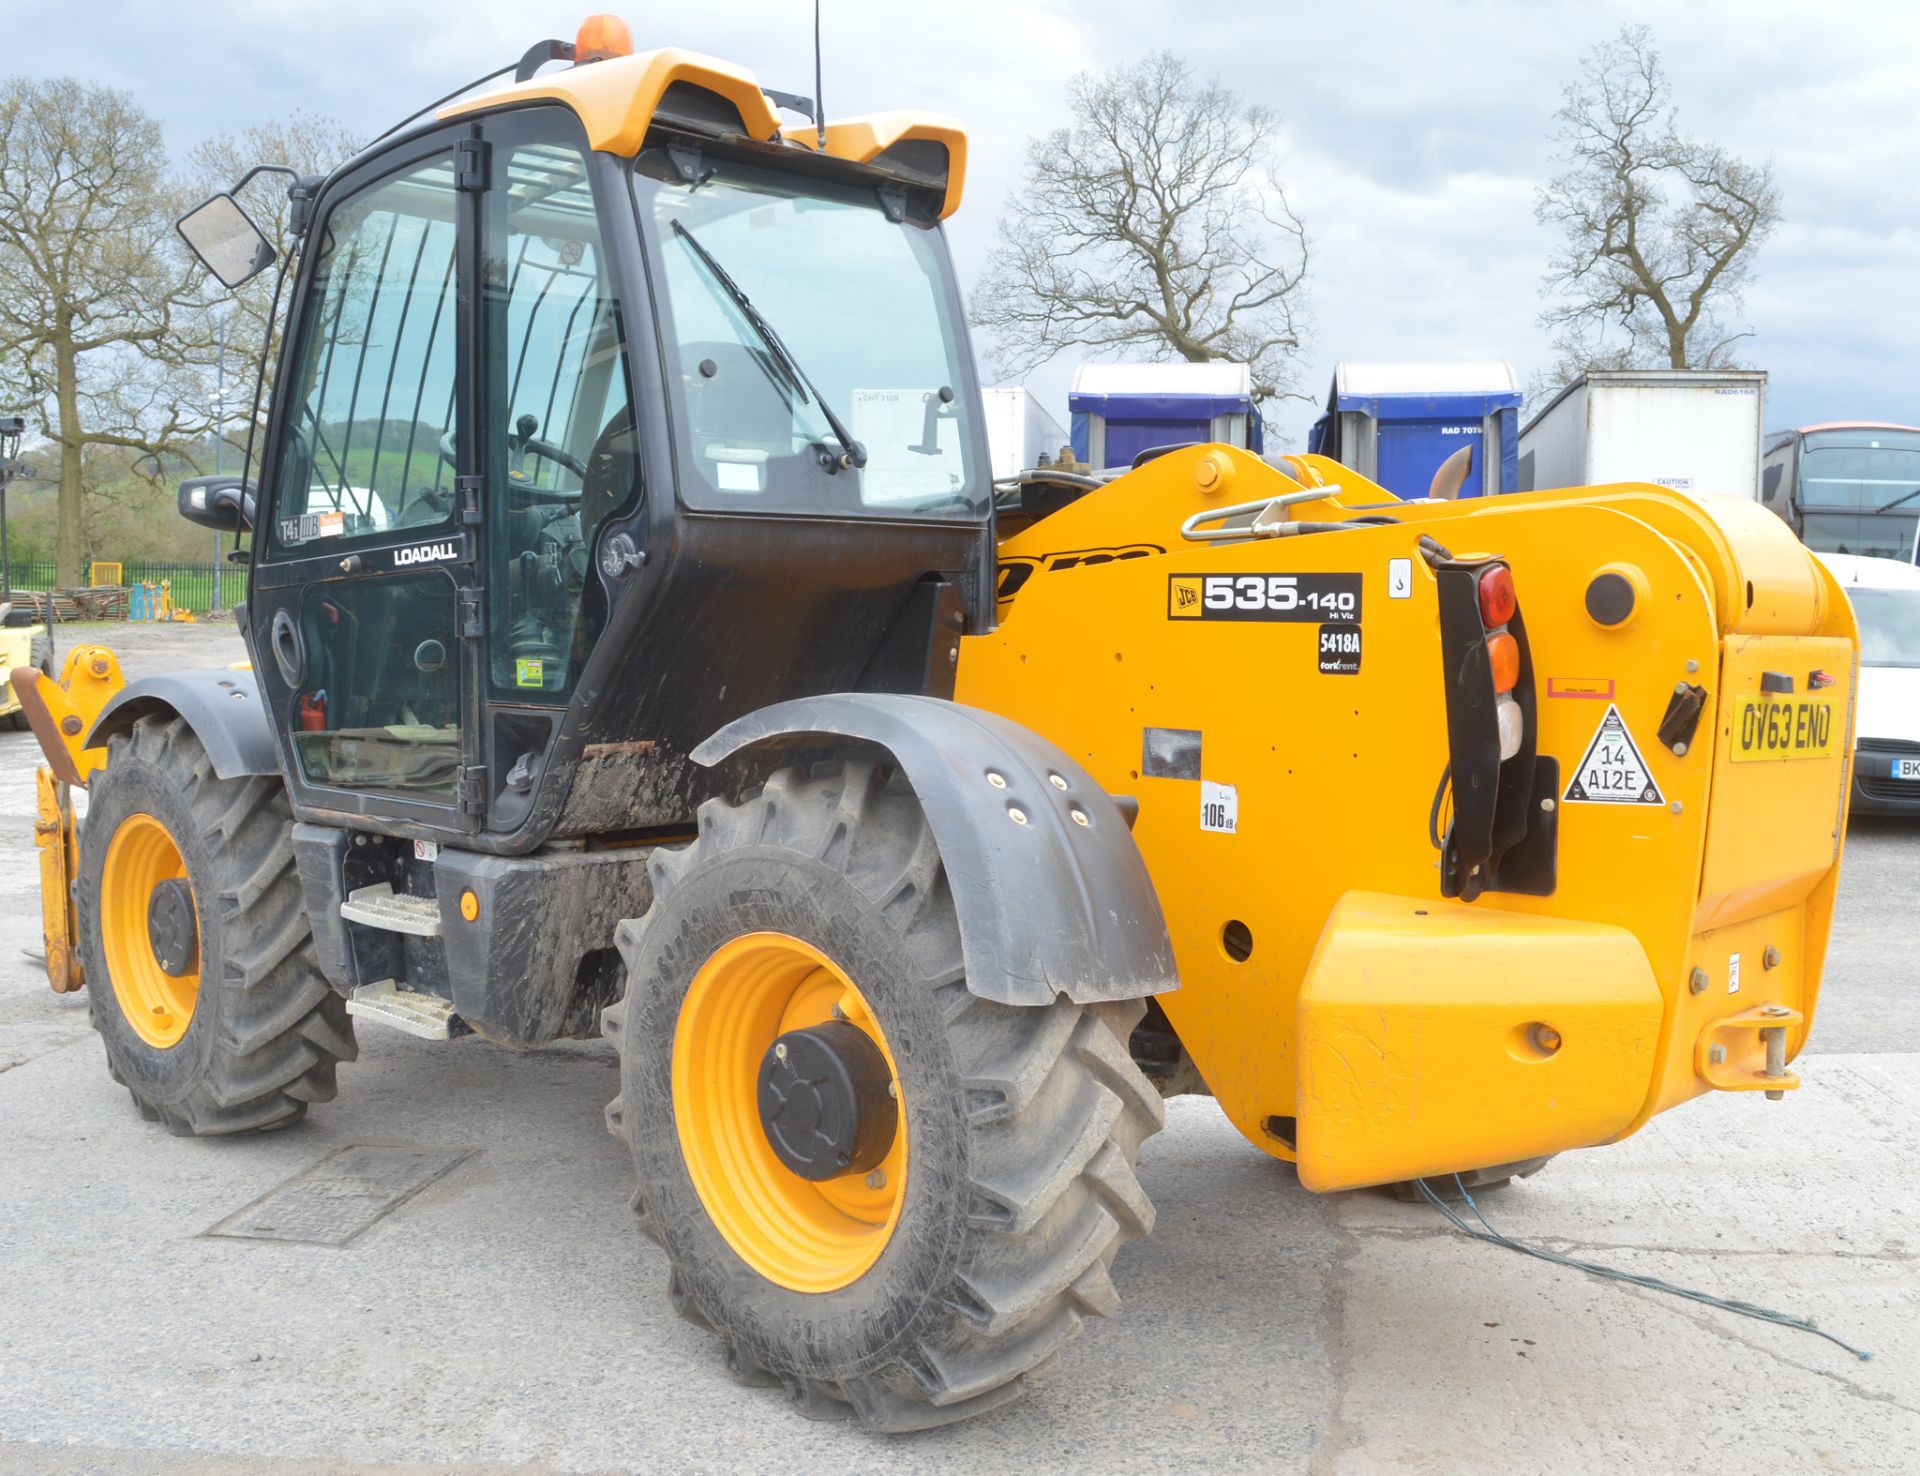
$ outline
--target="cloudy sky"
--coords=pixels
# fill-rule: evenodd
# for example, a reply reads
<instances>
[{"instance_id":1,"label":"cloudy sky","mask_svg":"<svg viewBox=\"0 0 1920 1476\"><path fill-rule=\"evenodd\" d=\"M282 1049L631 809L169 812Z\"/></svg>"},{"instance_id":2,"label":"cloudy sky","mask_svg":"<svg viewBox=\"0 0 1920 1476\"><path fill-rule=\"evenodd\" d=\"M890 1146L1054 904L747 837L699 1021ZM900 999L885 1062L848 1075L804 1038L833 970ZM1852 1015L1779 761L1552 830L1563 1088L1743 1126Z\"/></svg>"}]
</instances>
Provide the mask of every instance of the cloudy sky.
<instances>
[{"instance_id":1,"label":"cloudy sky","mask_svg":"<svg viewBox=\"0 0 1920 1476\"><path fill-rule=\"evenodd\" d=\"M1920 193L1914 161L1920 78L1920 6L1776 0L1697 0L1687 5L1527 3L1155 3L1151 0L973 0L943 6L908 0L825 0L827 106L834 115L910 104L955 114L970 126L972 159L966 206L950 227L964 282L977 277L1028 137L1068 123L1060 82L1164 47L1281 114L1280 171L1314 238L1313 331L1303 381L1320 390L1340 358L1507 358L1527 377L1549 357L1537 319L1540 276L1553 239L1532 220L1533 189L1552 172L1547 127L1583 51L1627 22L1652 22L1686 127L1749 157L1773 157L1785 200L1785 225L1763 251L1747 304L1749 362L1770 371L1769 427L1837 417L1920 421ZM512 60L535 38L571 35L586 7L536 0L197 0L192 4L97 0L55 22L44 0L0 0L0 72L77 76L130 90L163 121L175 149L299 105L373 133L463 81ZM745 63L769 86L812 92L811 7L806 0L709 0L624 10L639 46L682 45ZM1031 381L1061 414L1071 365L1058 361ZM1276 416L1281 447L1297 443L1312 412L1299 406Z\"/></svg>"}]
</instances>

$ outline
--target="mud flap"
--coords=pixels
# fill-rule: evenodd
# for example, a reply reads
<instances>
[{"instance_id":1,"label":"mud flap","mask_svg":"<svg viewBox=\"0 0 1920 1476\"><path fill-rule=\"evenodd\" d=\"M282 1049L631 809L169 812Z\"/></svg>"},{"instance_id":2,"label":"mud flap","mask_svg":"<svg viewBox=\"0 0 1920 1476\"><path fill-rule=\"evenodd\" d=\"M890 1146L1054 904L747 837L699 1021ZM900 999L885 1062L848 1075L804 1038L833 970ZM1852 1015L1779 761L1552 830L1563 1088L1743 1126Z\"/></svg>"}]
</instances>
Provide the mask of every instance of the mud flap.
<instances>
[{"instance_id":1,"label":"mud flap","mask_svg":"<svg viewBox=\"0 0 1920 1476\"><path fill-rule=\"evenodd\" d=\"M1320 1192L1506 1164L1607 1141L1630 1127L1649 1092L1665 1002L1638 940L1622 928L1459 903L1356 891L1342 896L1325 927L1299 996L1298 1165L1302 1184Z\"/></svg>"}]
</instances>

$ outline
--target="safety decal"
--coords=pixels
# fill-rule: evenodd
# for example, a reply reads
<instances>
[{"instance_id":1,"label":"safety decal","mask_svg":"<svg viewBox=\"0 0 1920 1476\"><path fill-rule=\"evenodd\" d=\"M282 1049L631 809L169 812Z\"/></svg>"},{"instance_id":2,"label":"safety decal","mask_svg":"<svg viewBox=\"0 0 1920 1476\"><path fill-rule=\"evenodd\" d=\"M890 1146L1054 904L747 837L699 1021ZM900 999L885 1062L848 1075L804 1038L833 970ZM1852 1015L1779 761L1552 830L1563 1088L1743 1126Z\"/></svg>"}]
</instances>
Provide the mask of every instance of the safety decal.
<instances>
[{"instance_id":1,"label":"safety decal","mask_svg":"<svg viewBox=\"0 0 1920 1476\"><path fill-rule=\"evenodd\" d=\"M1658 805L1665 802L1617 707L1610 702L1584 757L1575 770L1563 796L1564 802L1601 804Z\"/></svg>"},{"instance_id":2,"label":"safety decal","mask_svg":"<svg viewBox=\"0 0 1920 1476\"><path fill-rule=\"evenodd\" d=\"M519 687L540 687L544 685L544 658L515 658L515 684Z\"/></svg>"},{"instance_id":3,"label":"safety decal","mask_svg":"<svg viewBox=\"0 0 1920 1476\"><path fill-rule=\"evenodd\" d=\"M1170 619L1302 622L1359 621L1361 613L1362 574L1345 572L1293 574L1174 574L1169 576L1168 615Z\"/></svg>"},{"instance_id":4,"label":"safety decal","mask_svg":"<svg viewBox=\"0 0 1920 1476\"><path fill-rule=\"evenodd\" d=\"M1362 647L1362 627L1358 624L1323 623L1319 628L1318 651L1318 669L1321 674L1358 674L1360 670Z\"/></svg>"},{"instance_id":5,"label":"safety decal","mask_svg":"<svg viewBox=\"0 0 1920 1476\"><path fill-rule=\"evenodd\" d=\"M1615 684L1613 678L1583 677L1550 677L1547 681L1547 696L1551 698L1569 698L1611 701L1615 694Z\"/></svg>"},{"instance_id":6,"label":"safety decal","mask_svg":"<svg viewBox=\"0 0 1920 1476\"><path fill-rule=\"evenodd\" d=\"M1388 562L1388 596L1392 599L1411 599L1413 586L1412 573L1412 558L1391 558Z\"/></svg>"},{"instance_id":7,"label":"safety decal","mask_svg":"<svg viewBox=\"0 0 1920 1476\"><path fill-rule=\"evenodd\" d=\"M1237 832L1237 814L1238 802L1236 786L1202 780L1201 785L1201 830L1229 834Z\"/></svg>"}]
</instances>

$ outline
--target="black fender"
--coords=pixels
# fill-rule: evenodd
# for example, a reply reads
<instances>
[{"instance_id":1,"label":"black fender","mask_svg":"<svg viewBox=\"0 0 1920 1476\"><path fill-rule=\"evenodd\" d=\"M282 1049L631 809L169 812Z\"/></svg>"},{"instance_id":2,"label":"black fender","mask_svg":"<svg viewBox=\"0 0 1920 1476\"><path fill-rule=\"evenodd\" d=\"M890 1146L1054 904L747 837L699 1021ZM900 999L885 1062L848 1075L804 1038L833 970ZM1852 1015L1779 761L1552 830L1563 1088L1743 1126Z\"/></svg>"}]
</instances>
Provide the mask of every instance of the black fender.
<instances>
[{"instance_id":1,"label":"black fender","mask_svg":"<svg viewBox=\"0 0 1920 1476\"><path fill-rule=\"evenodd\" d=\"M997 714L933 697L847 693L796 699L758 710L724 727L692 751L694 762L712 767L743 751L819 750L853 745L882 753L906 776L926 815L956 902L969 990L985 998L1012 1005L1043 1006L1062 995L1082 1004L1145 997L1178 987L1173 949L1152 881L1119 805L1085 770L1044 738Z\"/></svg>"},{"instance_id":2,"label":"black fender","mask_svg":"<svg viewBox=\"0 0 1920 1476\"><path fill-rule=\"evenodd\" d=\"M153 714L176 716L185 721L203 746L220 780L256 775L278 775L280 770L269 719L252 671L215 668L167 673L131 681L103 708L86 737L83 748L104 748L112 736L129 732L140 718Z\"/></svg>"}]
</instances>

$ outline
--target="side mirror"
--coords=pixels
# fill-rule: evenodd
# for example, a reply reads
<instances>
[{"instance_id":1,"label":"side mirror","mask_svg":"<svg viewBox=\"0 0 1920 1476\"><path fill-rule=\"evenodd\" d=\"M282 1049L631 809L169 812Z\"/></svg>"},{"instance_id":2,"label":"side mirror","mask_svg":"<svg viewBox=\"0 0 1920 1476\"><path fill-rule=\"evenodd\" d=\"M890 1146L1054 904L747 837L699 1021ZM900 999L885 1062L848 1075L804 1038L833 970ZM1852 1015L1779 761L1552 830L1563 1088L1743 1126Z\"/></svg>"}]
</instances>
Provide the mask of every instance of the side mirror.
<instances>
[{"instance_id":1,"label":"side mirror","mask_svg":"<svg viewBox=\"0 0 1920 1476\"><path fill-rule=\"evenodd\" d=\"M200 261L227 289L236 289L267 268L275 259L274 249L231 194L215 194L176 221L176 229Z\"/></svg>"},{"instance_id":2,"label":"side mirror","mask_svg":"<svg viewBox=\"0 0 1920 1476\"><path fill-rule=\"evenodd\" d=\"M178 510L189 522L221 532L242 532L252 527L256 502L253 485L236 476L202 476L183 481L178 488Z\"/></svg>"}]
</instances>

